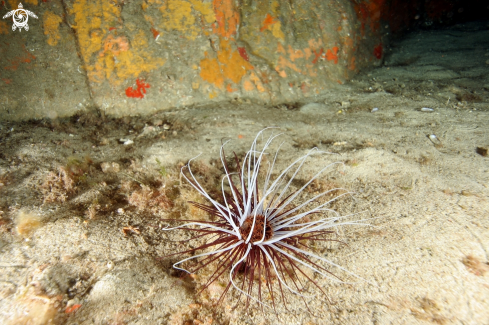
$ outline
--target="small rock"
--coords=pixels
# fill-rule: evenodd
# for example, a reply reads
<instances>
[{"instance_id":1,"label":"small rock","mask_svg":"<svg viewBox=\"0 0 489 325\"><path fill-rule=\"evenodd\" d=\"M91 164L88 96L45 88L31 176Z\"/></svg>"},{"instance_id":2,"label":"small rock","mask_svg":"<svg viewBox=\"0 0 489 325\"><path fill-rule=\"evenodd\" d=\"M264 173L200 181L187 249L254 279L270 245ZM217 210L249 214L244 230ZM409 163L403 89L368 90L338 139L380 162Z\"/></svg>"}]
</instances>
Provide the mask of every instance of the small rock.
<instances>
[{"instance_id":1,"label":"small rock","mask_svg":"<svg viewBox=\"0 0 489 325\"><path fill-rule=\"evenodd\" d=\"M159 119L155 119L157 120L153 120L152 123L154 126L161 126L163 124L163 120Z\"/></svg>"},{"instance_id":2,"label":"small rock","mask_svg":"<svg viewBox=\"0 0 489 325\"><path fill-rule=\"evenodd\" d=\"M108 145L109 143L109 139L105 138L102 138L100 142L100 145Z\"/></svg>"},{"instance_id":3,"label":"small rock","mask_svg":"<svg viewBox=\"0 0 489 325\"><path fill-rule=\"evenodd\" d=\"M486 157L488 153L488 148L481 147L477 147L476 149L476 153L484 157Z\"/></svg>"},{"instance_id":4,"label":"small rock","mask_svg":"<svg viewBox=\"0 0 489 325\"><path fill-rule=\"evenodd\" d=\"M114 162L104 162L102 163L101 164L101 168L104 173L116 173L120 171L120 166L118 163Z\"/></svg>"},{"instance_id":5,"label":"small rock","mask_svg":"<svg viewBox=\"0 0 489 325\"><path fill-rule=\"evenodd\" d=\"M345 141L338 141L340 142L336 142L332 145L337 146L342 146L347 144L347 142Z\"/></svg>"},{"instance_id":6,"label":"small rock","mask_svg":"<svg viewBox=\"0 0 489 325\"><path fill-rule=\"evenodd\" d=\"M141 137L152 134L158 131L159 129L159 128L154 126L150 126L146 125L141 133L138 137Z\"/></svg>"},{"instance_id":7,"label":"small rock","mask_svg":"<svg viewBox=\"0 0 489 325\"><path fill-rule=\"evenodd\" d=\"M134 144L134 141L130 139L122 139L122 137L119 141L125 145L129 145Z\"/></svg>"}]
</instances>

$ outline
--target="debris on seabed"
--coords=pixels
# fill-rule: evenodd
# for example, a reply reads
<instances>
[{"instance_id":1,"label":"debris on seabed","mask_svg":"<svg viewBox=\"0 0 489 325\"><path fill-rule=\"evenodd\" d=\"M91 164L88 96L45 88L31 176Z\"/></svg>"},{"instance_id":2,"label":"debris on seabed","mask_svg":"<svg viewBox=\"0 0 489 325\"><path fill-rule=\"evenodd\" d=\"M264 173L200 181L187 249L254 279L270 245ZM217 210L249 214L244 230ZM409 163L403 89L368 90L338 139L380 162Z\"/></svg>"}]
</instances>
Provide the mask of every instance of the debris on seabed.
<instances>
[{"instance_id":1,"label":"debris on seabed","mask_svg":"<svg viewBox=\"0 0 489 325\"><path fill-rule=\"evenodd\" d=\"M134 141L130 139L120 139L119 141L125 145L130 145L134 143Z\"/></svg>"},{"instance_id":2,"label":"debris on seabed","mask_svg":"<svg viewBox=\"0 0 489 325\"><path fill-rule=\"evenodd\" d=\"M380 109L376 107L372 109L371 112L373 113L378 111Z\"/></svg>"},{"instance_id":3,"label":"debris on seabed","mask_svg":"<svg viewBox=\"0 0 489 325\"><path fill-rule=\"evenodd\" d=\"M428 137L435 146L435 147L439 147L443 146L443 145L441 141L435 134L432 134L428 136Z\"/></svg>"},{"instance_id":4,"label":"debris on seabed","mask_svg":"<svg viewBox=\"0 0 489 325\"><path fill-rule=\"evenodd\" d=\"M488 148L481 147L477 147L476 149L476 153L484 157L486 157L488 152Z\"/></svg>"},{"instance_id":5,"label":"debris on seabed","mask_svg":"<svg viewBox=\"0 0 489 325\"><path fill-rule=\"evenodd\" d=\"M421 111L424 112L432 112L435 110L432 108L423 107L422 109L421 107Z\"/></svg>"}]
</instances>

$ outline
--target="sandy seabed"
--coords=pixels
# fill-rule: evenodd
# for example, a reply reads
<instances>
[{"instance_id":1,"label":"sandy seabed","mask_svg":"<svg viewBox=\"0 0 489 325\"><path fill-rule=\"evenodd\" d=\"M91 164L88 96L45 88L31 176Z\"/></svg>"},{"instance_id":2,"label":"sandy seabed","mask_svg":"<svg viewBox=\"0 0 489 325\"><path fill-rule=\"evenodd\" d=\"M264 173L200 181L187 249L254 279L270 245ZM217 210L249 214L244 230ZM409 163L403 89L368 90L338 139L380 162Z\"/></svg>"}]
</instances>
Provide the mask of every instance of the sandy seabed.
<instances>
[{"instance_id":1,"label":"sandy seabed","mask_svg":"<svg viewBox=\"0 0 489 325\"><path fill-rule=\"evenodd\" d=\"M489 26L478 22L438 31L416 32L393 44L382 68L360 74L356 79L308 102L268 107L245 100L160 113L149 117L108 118L94 111L65 120L13 123L3 122L0 127L0 324L395 324L489 324L489 156ZM206 214L187 204L187 200L203 200L179 175L179 167L200 153L194 164L196 175L210 193L218 194L223 171L218 158L222 141L229 140L227 152L246 153L257 132L270 125L279 127L273 132L283 132L276 144L282 143L277 172L314 147L332 154L314 155L297 179L306 182L317 170L334 161L343 162L314 183L309 195L332 184L349 189L356 194L334 203L334 209L343 215L358 213L350 218L369 218L369 226L347 226L336 229L339 237L346 245L327 243L313 250L366 280L359 280L337 271L349 283L336 283L317 275L313 278L327 294L305 299L310 311L299 296L287 294L287 307L277 300L277 315L253 302L248 309L232 290L220 306L213 306L223 288L213 284L200 293L198 288L212 269L184 278L171 267L179 258L164 256L190 247L185 232L161 230L168 224L160 219L209 218Z\"/></svg>"}]
</instances>

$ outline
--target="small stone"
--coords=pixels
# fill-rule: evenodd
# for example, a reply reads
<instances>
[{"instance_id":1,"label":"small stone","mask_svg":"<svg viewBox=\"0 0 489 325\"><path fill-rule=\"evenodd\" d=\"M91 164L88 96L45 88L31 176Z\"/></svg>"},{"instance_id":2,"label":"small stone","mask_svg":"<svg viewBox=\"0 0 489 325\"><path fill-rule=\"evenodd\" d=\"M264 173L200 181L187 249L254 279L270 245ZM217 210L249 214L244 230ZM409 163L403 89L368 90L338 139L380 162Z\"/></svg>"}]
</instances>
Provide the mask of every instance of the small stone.
<instances>
[{"instance_id":1,"label":"small stone","mask_svg":"<svg viewBox=\"0 0 489 325\"><path fill-rule=\"evenodd\" d=\"M122 137L119 141L123 143L125 145L129 145L134 144L134 141L130 139L122 139Z\"/></svg>"},{"instance_id":2,"label":"small stone","mask_svg":"<svg viewBox=\"0 0 489 325\"><path fill-rule=\"evenodd\" d=\"M157 132L157 129L160 129L154 126L150 126L146 125L141 133L138 137L140 137L152 134L153 133Z\"/></svg>"},{"instance_id":3,"label":"small stone","mask_svg":"<svg viewBox=\"0 0 489 325\"><path fill-rule=\"evenodd\" d=\"M75 299L71 299L67 301L66 307L70 307L76 304L76 300Z\"/></svg>"},{"instance_id":4,"label":"small stone","mask_svg":"<svg viewBox=\"0 0 489 325\"><path fill-rule=\"evenodd\" d=\"M152 124L155 126L161 126L163 123L164 122L160 119L155 119L157 120L153 120Z\"/></svg>"},{"instance_id":5,"label":"small stone","mask_svg":"<svg viewBox=\"0 0 489 325\"><path fill-rule=\"evenodd\" d=\"M118 163L114 162L104 162L102 163L101 164L101 168L104 173L116 173L120 171L120 166Z\"/></svg>"},{"instance_id":6,"label":"small stone","mask_svg":"<svg viewBox=\"0 0 489 325\"><path fill-rule=\"evenodd\" d=\"M476 149L476 153L484 157L486 157L488 152L488 148L481 147L477 147Z\"/></svg>"}]
</instances>

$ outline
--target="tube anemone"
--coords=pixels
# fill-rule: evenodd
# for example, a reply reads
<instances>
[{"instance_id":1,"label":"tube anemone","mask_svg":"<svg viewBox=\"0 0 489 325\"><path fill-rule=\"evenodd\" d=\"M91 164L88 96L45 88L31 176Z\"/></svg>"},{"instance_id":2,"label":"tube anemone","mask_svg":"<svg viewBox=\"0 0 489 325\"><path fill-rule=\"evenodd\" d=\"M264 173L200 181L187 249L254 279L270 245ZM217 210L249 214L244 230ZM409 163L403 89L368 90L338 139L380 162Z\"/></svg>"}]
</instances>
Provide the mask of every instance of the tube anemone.
<instances>
[{"instance_id":1,"label":"tube anemone","mask_svg":"<svg viewBox=\"0 0 489 325\"><path fill-rule=\"evenodd\" d=\"M191 169L192 158L181 170L183 176L210 204L190 202L196 207L214 216L216 221L172 220L176 222L189 222L182 225L163 230L185 230L195 233L191 240L205 238L206 242L198 247L170 255L193 254L172 265L176 269L190 273L195 273L204 268L216 265L203 286L202 291L223 275L228 277L228 283L219 299L218 304L222 301L229 289L233 288L246 297L246 306L253 300L276 311L276 302L281 300L287 306L285 291L301 296L306 305L304 290L305 285L310 282L326 296L324 290L311 277L311 271L338 282L343 282L328 269L333 267L357 276L329 260L310 252L309 248L314 242L325 241L338 241L329 238L337 226L359 224L359 221L343 221L346 216L341 216L329 207L335 200L352 193L342 188L334 188L316 195L308 199L302 199L304 190L325 171L338 163L329 164L320 170L308 181L298 189L291 186L304 164L314 154L319 152L317 148L312 149L306 154L295 160L275 177L272 176L280 147L271 160L266 158L271 144L280 134L272 134L260 149L257 143L266 129L258 133L240 164L238 157L234 154L237 166L235 172L231 172L224 151L225 143L221 146L220 155L225 174L221 182L222 198L212 198L200 184ZM265 303L263 297L267 292L270 303ZM321 216L314 218L307 218L313 214ZM264 179L259 182L259 175L264 175Z\"/></svg>"}]
</instances>

